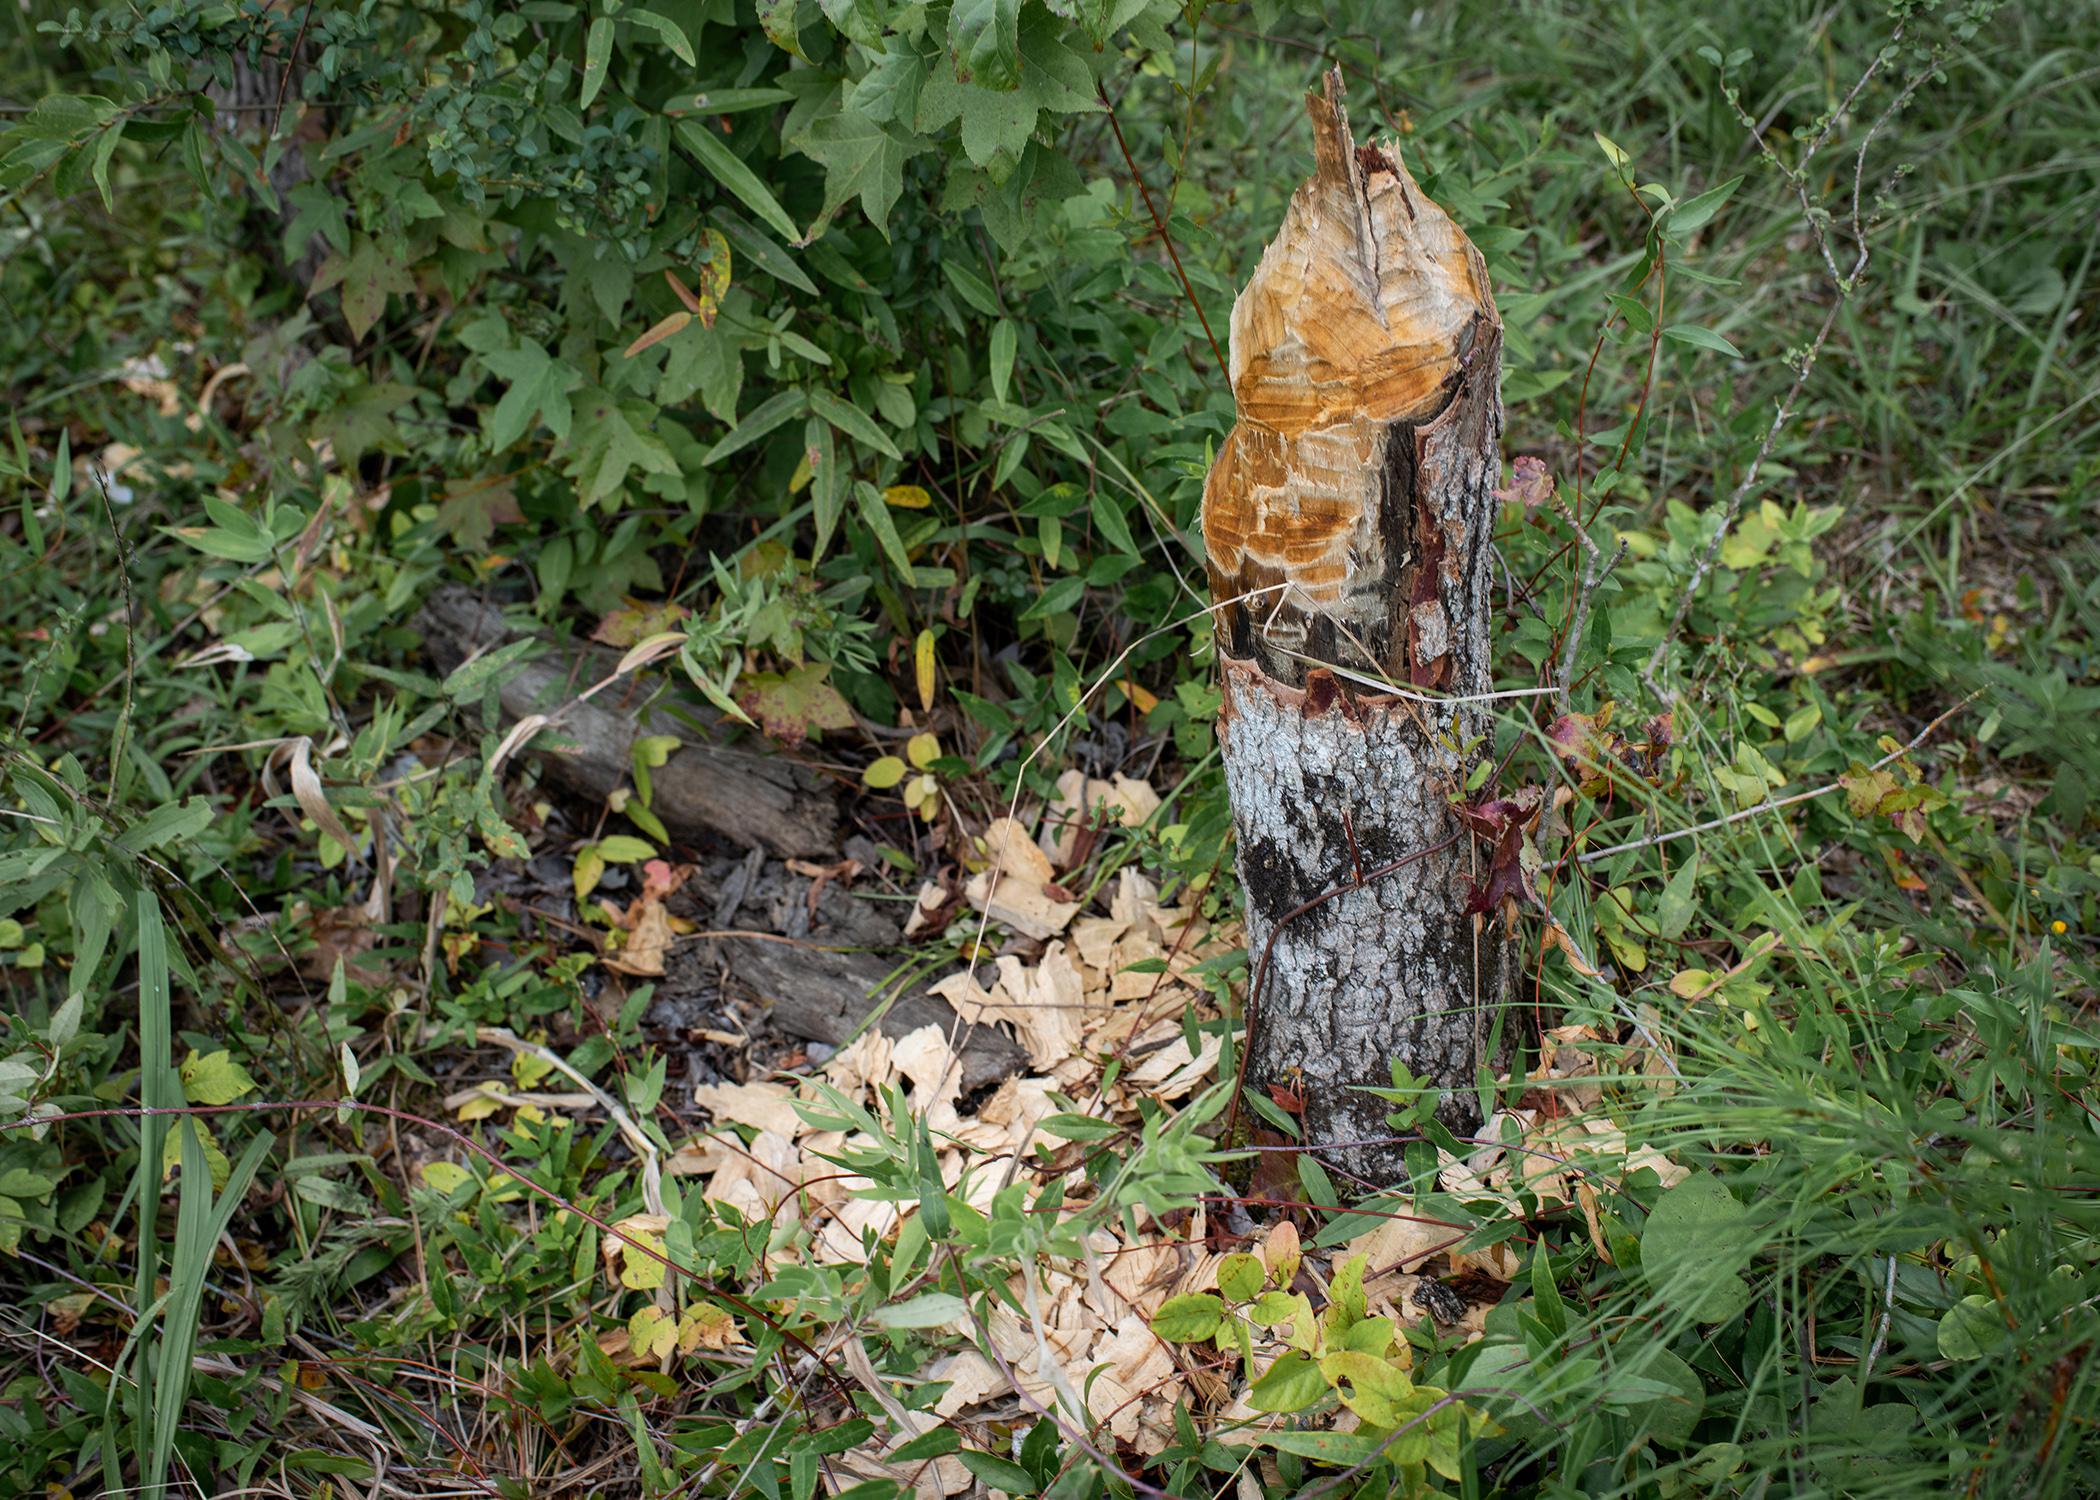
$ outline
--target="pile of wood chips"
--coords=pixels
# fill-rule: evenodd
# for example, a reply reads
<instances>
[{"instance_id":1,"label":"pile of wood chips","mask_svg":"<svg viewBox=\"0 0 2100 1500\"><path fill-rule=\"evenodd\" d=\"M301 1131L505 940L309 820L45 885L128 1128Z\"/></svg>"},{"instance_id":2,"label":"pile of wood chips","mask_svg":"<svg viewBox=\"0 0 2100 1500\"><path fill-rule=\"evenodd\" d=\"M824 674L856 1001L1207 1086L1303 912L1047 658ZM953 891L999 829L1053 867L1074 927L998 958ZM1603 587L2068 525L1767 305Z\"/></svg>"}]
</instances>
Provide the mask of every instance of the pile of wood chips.
<instances>
[{"instance_id":1,"label":"pile of wood chips","mask_svg":"<svg viewBox=\"0 0 2100 1500\"><path fill-rule=\"evenodd\" d=\"M1040 1171L1038 1124L1061 1110L1127 1123L1143 1098L1170 1105L1213 1082L1221 1048L1215 1034L1192 1052L1181 1024L1185 1009L1214 1018L1217 1006L1189 971L1244 941L1237 926L1205 924L1196 904L1164 905L1155 882L1127 867L1105 888L1106 915L1090 914L1056 879L1073 852L1068 826L1031 839L1020 823L999 819L984 835L985 866L963 890L976 912L1035 942L937 986L959 1017L952 1031L929 1025L895 1040L871 1027L810 1076L698 1086L692 1098L716 1126L664 1161L666 1174L704 1178L703 1194L754 1219L807 1230L767 1264L864 1264L863 1235L893 1236L912 1207L854 1194L874 1185L830 1159L877 1143L812 1123L795 1105L835 1118L828 1090L880 1113L883 1090L899 1090L936 1145L943 1180L959 1199L983 1210L1005 1184ZM1148 1221L1134 1237L1106 1227L1093 1231L1084 1261L1042 1264L1009 1284L1026 1320L1001 1307L989 1319L990 1358L972 1321L958 1317L949 1331L964 1348L939 1360L922 1378L949 1385L930 1413L905 1412L849 1334L837 1356L898 1421L876 1450L843 1456L857 1472L901 1478L926 1498L964 1493L978 1483L954 1458L899 1467L882 1456L939 1420L1032 1422L1042 1408L1089 1429L1090 1442L1152 1456L1172 1442L1175 1405L1213 1413L1219 1440L1248 1442L1281 1419L1249 1409L1241 1365L1163 1342L1149 1322L1168 1296L1212 1289L1220 1253L1201 1209L1173 1231ZM1628 1141L1605 1113L1598 1061L1663 1077L1666 1069L1584 1026L1549 1031L1521 1106L1490 1119L1470 1156L1443 1158L1439 1184L1485 1220L1524 1214L1515 1194L1581 1209L1606 1257L1592 1180L1648 1166L1673 1183L1685 1170ZM1371 1312L1418 1323L1431 1303L1414 1295L1425 1279L1465 1276L1489 1286L1514 1280L1519 1260L1507 1243L1464 1252L1465 1229L1402 1215L1304 1265L1319 1291L1339 1261L1364 1252ZM974 1026L1004 1027L1026 1049L1030 1071L1007 1079L972 1112L964 1113L957 1046ZM1158 805L1143 783L1084 782L1071 775L1062 800L1081 809L1105 802L1135 823ZM1444 1333L1478 1338L1489 1302L1475 1299L1458 1316L1448 1294L1439 1303ZM655 1362L617 1329L600 1342L615 1358ZM1090 1190L1076 1166L1064 1185L1074 1205ZM1297 1238L1287 1217L1256 1236ZM715 1328L708 1343L742 1336Z\"/></svg>"}]
</instances>

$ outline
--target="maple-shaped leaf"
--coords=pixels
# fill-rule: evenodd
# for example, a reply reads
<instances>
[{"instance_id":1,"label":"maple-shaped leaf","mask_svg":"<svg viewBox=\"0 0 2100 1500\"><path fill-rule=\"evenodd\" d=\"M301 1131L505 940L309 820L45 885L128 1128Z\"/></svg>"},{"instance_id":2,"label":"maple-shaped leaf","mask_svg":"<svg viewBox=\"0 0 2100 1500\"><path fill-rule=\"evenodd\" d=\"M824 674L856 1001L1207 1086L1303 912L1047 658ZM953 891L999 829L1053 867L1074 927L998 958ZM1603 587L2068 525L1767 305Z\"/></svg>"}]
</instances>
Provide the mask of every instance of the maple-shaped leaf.
<instances>
[{"instance_id":1,"label":"maple-shaped leaf","mask_svg":"<svg viewBox=\"0 0 2100 1500\"><path fill-rule=\"evenodd\" d=\"M526 342L513 349L489 349L480 356L494 374L510 383L510 388L498 403L491 418L490 441L493 452L507 448L530 430L536 420L545 425L558 441L569 434L573 409L567 393L581 383L580 373L564 362L554 359L537 344Z\"/></svg>"},{"instance_id":2,"label":"maple-shaped leaf","mask_svg":"<svg viewBox=\"0 0 2100 1500\"><path fill-rule=\"evenodd\" d=\"M656 474L678 474L679 466L668 445L651 430L659 410L645 401L620 401L601 389L591 389L575 407L575 447L567 471L579 483L579 505L587 509L618 491L633 470Z\"/></svg>"},{"instance_id":3,"label":"maple-shaped leaf","mask_svg":"<svg viewBox=\"0 0 2100 1500\"><path fill-rule=\"evenodd\" d=\"M709 327L695 320L663 343L667 352L664 368L656 389L656 399L664 406L681 406L697 393L707 411L719 420L734 426L743 379L742 355L734 335L727 326Z\"/></svg>"},{"instance_id":4,"label":"maple-shaped leaf","mask_svg":"<svg viewBox=\"0 0 2100 1500\"><path fill-rule=\"evenodd\" d=\"M850 108L816 121L791 144L825 167L825 202L817 222L820 228L847 202L857 197L868 220L888 237L887 217L901 193L903 165L918 147L912 141L861 111Z\"/></svg>"},{"instance_id":5,"label":"maple-shaped leaf","mask_svg":"<svg viewBox=\"0 0 2100 1500\"><path fill-rule=\"evenodd\" d=\"M449 481L437 515L437 526L449 534L457 545L468 550L479 550L488 544L496 524L518 524L524 520L509 476L497 475Z\"/></svg>"},{"instance_id":6,"label":"maple-shaped leaf","mask_svg":"<svg viewBox=\"0 0 2100 1500\"><path fill-rule=\"evenodd\" d=\"M957 81L1006 92L1021 87L1021 66L1019 24L1020 0L955 0L950 13L948 43Z\"/></svg>"},{"instance_id":7,"label":"maple-shaped leaf","mask_svg":"<svg viewBox=\"0 0 2100 1500\"><path fill-rule=\"evenodd\" d=\"M1032 12L1020 30L1019 86L1003 91L958 81L949 70L934 68L921 90L915 128L922 134L934 134L960 118L965 154L997 183L1007 180L1033 137L1040 112L1069 113L1099 110L1093 75L1085 60L1062 41L1057 20L1046 12Z\"/></svg>"},{"instance_id":8,"label":"maple-shaped leaf","mask_svg":"<svg viewBox=\"0 0 2100 1500\"><path fill-rule=\"evenodd\" d=\"M315 422L315 434L327 438L339 466L346 471L353 470L366 452L378 451L399 454L406 452L391 413L415 397L416 386L391 381L372 383L357 388L336 407Z\"/></svg>"},{"instance_id":9,"label":"maple-shaped leaf","mask_svg":"<svg viewBox=\"0 0 2100 1500\"><path fill-rule=\"evenodd\" d=\"M361 340L382 315L388 293L407 295L415 286L400 248L386 249L370 236L357 236L348 254L333 252L321 265L309 292L310 297L340 285L343 315L354 336Z\"/></svg>"},{"instance_id":10,"label":"maple-shaped leaf","mask_svg":"<svg viewBox=\"0 0 2100 1500\"><path fill-rule=\"evenodd\" d=\"M829 680L829 665L810 662L785 674L751 673L739 679L738 704L757 722L766 734L787 744L798 744L814 731L848 729L855 723L850 708Z\"/></svg>"}]
</instances>

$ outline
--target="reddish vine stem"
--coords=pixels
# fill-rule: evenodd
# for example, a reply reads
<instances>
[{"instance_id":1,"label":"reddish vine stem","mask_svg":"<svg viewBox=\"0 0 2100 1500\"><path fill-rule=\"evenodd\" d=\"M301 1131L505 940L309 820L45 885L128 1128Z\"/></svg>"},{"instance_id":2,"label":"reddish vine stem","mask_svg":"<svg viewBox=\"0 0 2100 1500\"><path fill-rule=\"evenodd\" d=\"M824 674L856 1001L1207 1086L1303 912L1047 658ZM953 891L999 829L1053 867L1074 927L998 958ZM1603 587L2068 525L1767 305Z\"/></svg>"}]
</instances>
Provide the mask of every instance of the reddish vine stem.
<instances>
[{"instance_id":1,"label":"reddish vine stem","mask_svg":"<svg viewBox=\"0 0 2100 1500\"><path fill-rule=\"evenodd\" d=\"M1179 257L1178 250L1127 145L1114 107L1103 90L1097 86L1097 97L1105 110L1120 151L1144 201L1190 303L1201 323L1221 372L1230 378L1230 367Z\"/></svg>"},{"instance_id":2,"label":"reddish vine stem","mask_svg":"<svg viewBox=\"0 0 2100 1500\"><path fill-rule=\"evenodd\" d=\"M484 1145L446 1123L389 1106L352 1100L292 1100L197 1106L118 1106L60 1113L0 1122L0 1132L89 1119L252 1114L278 1112L301 1113L349 1110L421 1126L448 1137L537 1196L581 1218L629 1249L692 1283L701 1296L717 1300L766 1326L811 1359L840 1396L850 1399L850 1389L826 1364L811 1345L753 1304L712 1284L706 1277L642 1243L552 1189L532 1180Z\"/></svg>"}]
</instances>

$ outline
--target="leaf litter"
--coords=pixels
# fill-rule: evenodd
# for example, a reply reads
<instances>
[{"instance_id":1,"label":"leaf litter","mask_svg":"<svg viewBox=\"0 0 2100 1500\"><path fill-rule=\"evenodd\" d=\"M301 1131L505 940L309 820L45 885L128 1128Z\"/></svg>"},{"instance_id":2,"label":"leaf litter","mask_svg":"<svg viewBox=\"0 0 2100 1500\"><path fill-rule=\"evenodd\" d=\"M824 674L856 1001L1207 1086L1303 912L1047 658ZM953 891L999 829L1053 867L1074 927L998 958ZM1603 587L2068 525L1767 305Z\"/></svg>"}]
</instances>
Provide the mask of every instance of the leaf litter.
<instances>
[{"instance_id":1,"label":"leaf litter","mask_svg":"<svg viewBox=\"0 0 2100 1500\"><path fill-rule=\"evenodd\" d=\"M664 1160L666 1175L699 1180L702 1196L771 1227L768 1265L864 1266L864 1236L894 1240L917 1205L890 1201L850 1161L881 1146L866 1129L893 1099L926 1128L944 1188L981 1213L1020 1169L1044 1183L1061 1175L1067 1209L1081 1207L1093 1189L1076 1153L1041 1128L1052 1114L1095 1116L1108 1131L1137 1120L1141 1101L1172 1107L1217 1084L1222 1041L1213 1028L1192 1049L1184 1015L1214 1021L1219 1007L1198 968L1244 942L1237 925L1207 923L1194 900L1169 905L1151 878L1125 867L1089 903L1060 887L1093 819L1142 820L1150 789L1072 775L1037 839L1018 820L996 820L980 840L984 866L963 883L964 904L1030 941L931 986L955 1009L957 1027L926 1026L895 1039L871 1026L809 1074L696 1085L690 1098L714 1123ZM1054 1411L1135 1458L1154 1457L1174 1442L1177 1407L1209 1413L1214 1438L1249 1444L1286 1419L1249 1407L1247 1373L1287 1347L1273 1332L1257 1342L1255 1362L1199 1360L1155 1334L1151 1321L1167 1298L1212 1286L1225 1245L1298 1264L1300 1211L1255 1228L1234 1203L1240 1230L1205 1204L1176 1224L1140 1212L1089 1229L1082 1257L1015 1272L981 1324L962 1311L931 1328L954 1342L922 1375L945 1388L926 1412L911 1411L840 1460L850 1472L902 1478L924 1497L970 1493L980 1482L951 1457L896 1466L886 1456L939 1420L996 1447L990 1425ZM1319 1290L1346 1258L1366 1255L1369 1310L1402 1326L1431 1320L1446 1337L1481 1338L1487 1310L1518 1273L1519 1255L1506 1241L1469 1248L1473 1228L1559 1209L1577 1212L1600 1253L1611 1258L1594 1185L1648 1169L1667 1187L1687 1170L1628 1138L1609 1110L1613 1085L1670 1086L1670 1063L1638 1038L1629 1046L1588 1026L1548 1030L1521 1091L1485 1124L1464 1157L1440 1151L1435 1187L1476 1219L1471 1228L1401 1212L1325 1251L1306 1254L1298 1285ZM608 1239L603 1253L610 1288L655 1290L658 1302L598 1341L610 1357L650 1365L696 1348L731 1349L745 1339L735 1318L670 1303L658 1265ZM977 1025L1009 1031L1029 1062L971 1108L964 1100L957 1044ZM644 1213L617 1226L659 1251L666 1222ZM958 907L952 887L929 881L914 915ZM895 1401L871 1367L855 1375L887 1411ZM841 1345L848 1369L868 1363L850 1329Z\"/></svg>"}]
</instances>

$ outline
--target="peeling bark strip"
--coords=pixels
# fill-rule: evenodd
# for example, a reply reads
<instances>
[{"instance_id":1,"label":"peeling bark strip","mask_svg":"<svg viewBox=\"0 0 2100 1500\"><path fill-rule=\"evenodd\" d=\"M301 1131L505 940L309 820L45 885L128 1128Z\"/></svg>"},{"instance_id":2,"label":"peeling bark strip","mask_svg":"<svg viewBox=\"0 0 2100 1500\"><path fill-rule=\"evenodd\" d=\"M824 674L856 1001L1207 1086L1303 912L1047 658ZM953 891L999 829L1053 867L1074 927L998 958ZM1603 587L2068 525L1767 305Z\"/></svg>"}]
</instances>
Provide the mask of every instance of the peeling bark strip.
<instances>
[{"instance_id":1,"label":"peeling bark strip","mask_svg":"<svg viewBox=\"0 0 2100 1500\"><path fill-rule=\"evenodd\" d=\"M1490 729L1481 704L1442 707L1359 690L1321 664L1443 695L1476 695L1489 690L1490 549L1500 426L1500 329L1481 256L1447 215L1421 192L1394 151L1352 142L1336 70L1309 101L1317 164L1232 312L1230 359L1238 419L1207 480L1202 517L1214 599L1270 590L1218 612L1224 688L1220 727L1254 962L1269 957L1250 1023L1248 1074L1253 1088L1302 1077L1306 1141L1343 1143L1387 1135L1388 1104L1351 1086L1389 1086L1395 1060L1448 1090L1438 1114L1456 1128L1476 1124L1471 1092L1490 1007L1502 992L1507 956L1500 928L1465 913L1475 860L1452 808L1469 764L1462 748ZM1360 1175L1391 1181L1403 1167L1400 1147L1339 1145L1328 1157ZM1448 847L1353 889L1357 876L1450 841Z\"/></svg>"}]
</instances>

